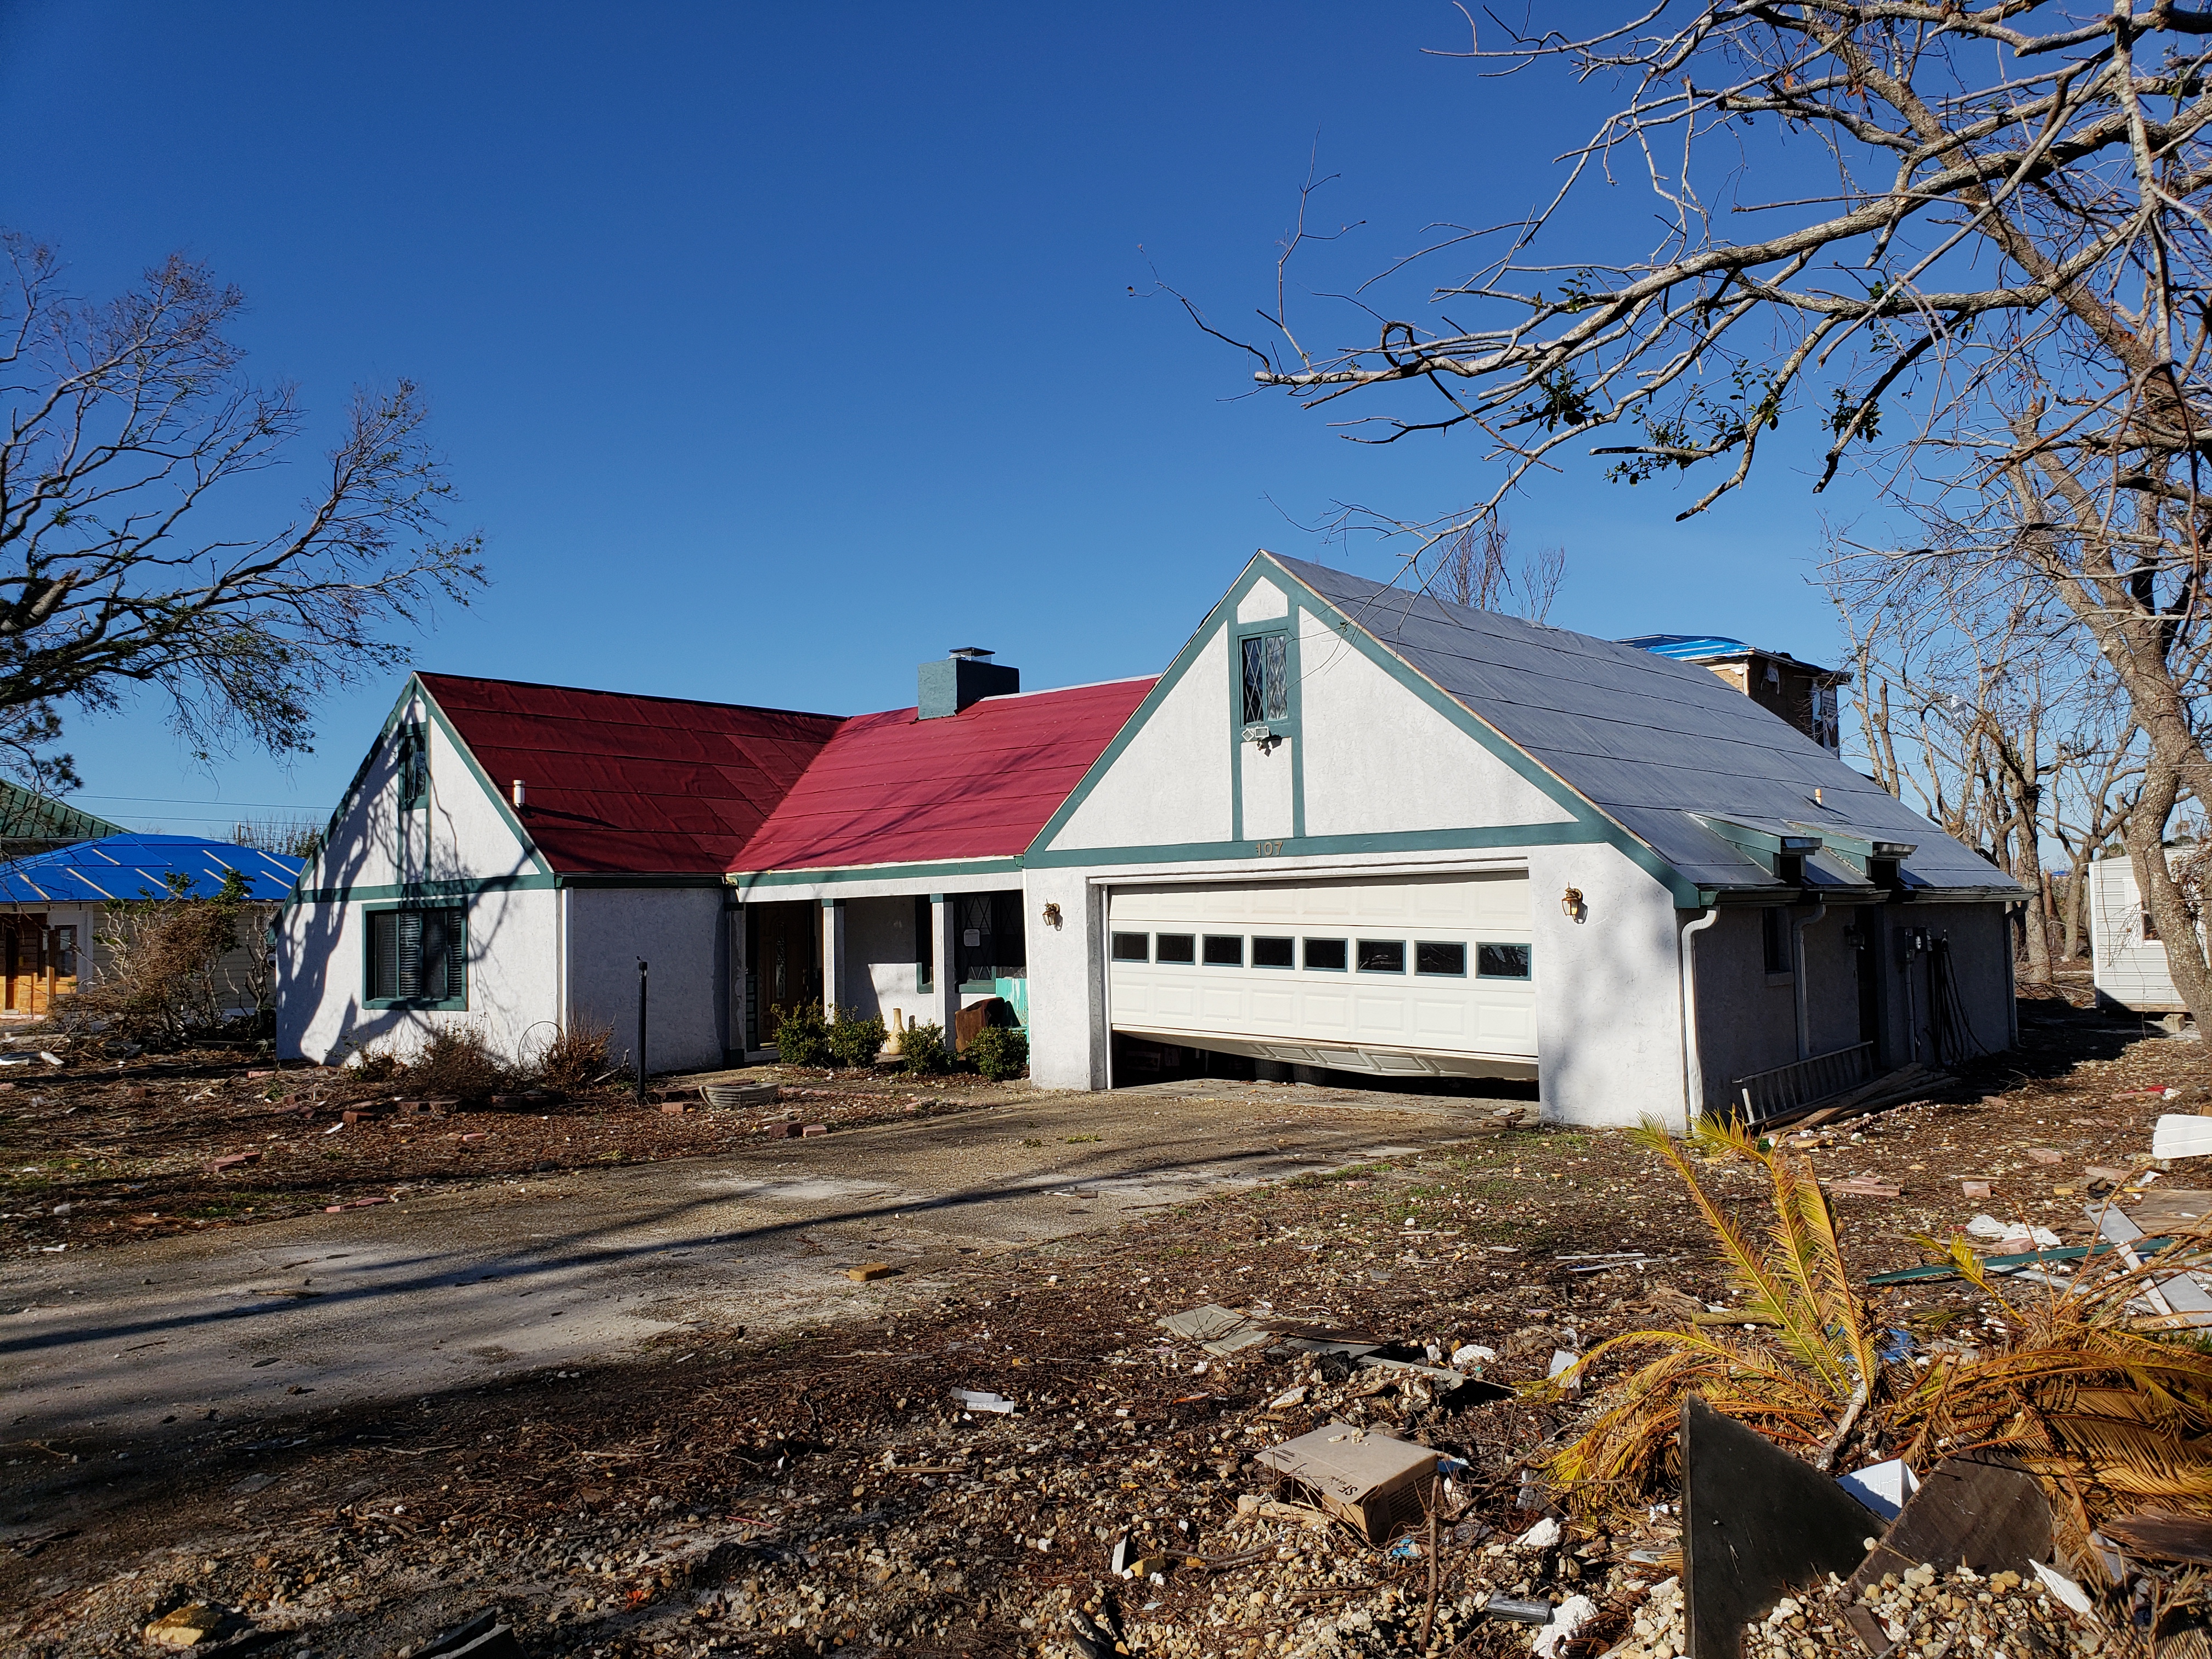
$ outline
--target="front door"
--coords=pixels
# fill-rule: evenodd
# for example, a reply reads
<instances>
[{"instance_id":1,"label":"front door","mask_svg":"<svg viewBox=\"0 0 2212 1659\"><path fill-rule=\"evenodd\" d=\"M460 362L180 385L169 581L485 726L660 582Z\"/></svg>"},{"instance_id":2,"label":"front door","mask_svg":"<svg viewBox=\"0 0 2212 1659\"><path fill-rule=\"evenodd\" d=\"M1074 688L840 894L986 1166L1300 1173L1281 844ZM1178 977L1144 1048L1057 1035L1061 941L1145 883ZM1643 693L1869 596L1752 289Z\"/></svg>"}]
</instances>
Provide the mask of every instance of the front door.
<instances>
[{"instance_id":1,"label":"front door","mask_svg":"<svg viewBox=\"0 0 2212 1659\"><path fill-rule=\"evenodd\" d=\"M820 963L822 909L817 902L752 903L744 907L746 920L747 1047L766 1047L773 1037L777 1012L810 1002L820 1003L823 993Z\"/></svg>"},{"instance_id":2,"label":"front door","mask_svg":"<svg viewBox=\"0 0 2212 1659\"><path fill-rule=\"evenodd\" d=\"M0 917L0 948L4 948L4 1009L10 1013L44 1015L49 1009L49 994L46 916L43 914L18 914Z\"/></svg>"}]
</instances>

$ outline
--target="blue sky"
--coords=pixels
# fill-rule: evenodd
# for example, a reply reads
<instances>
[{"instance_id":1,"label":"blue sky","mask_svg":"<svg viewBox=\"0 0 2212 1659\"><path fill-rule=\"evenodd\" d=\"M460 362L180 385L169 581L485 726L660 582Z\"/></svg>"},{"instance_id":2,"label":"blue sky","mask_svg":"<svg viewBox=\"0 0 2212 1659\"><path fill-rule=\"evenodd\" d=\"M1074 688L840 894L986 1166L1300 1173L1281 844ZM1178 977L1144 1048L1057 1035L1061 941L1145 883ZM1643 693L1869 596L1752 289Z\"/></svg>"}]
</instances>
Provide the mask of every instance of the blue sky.
<instances>
[{"instance_id":1,"label":"blue sky","mask_svg":"<svg viewBox=\"0 0 2212 1659\"><path fill-rule=\"evenodd\" d=\"M954 644L993 647L1036 688L1156 671L1257 546L1387 574L1389 555L1308 532L1343 500L1418 519L1476 497L1492 480L1477 445L1455 436L1362 449L1279 396L1249 396L1249 365L1148 290L1156 270L1230 328L1273 299L1273 254L1318 137L1325 219L1365 222L1302 269L1316 288L1352 282L1408 249L1429 221L1497 221L1536 201L1593 106L1556 80L1492 78L1422 50L1463 46L1465 24L1449 5L1034 8L152 5L0 0L0 99L10 156L0 220L60 246L81 292L103 295L179 247L247 289L252 366L332 418L355 382L419 381L463 496L455 525L485 533L495 584L414 647L422 667L848 713L912 701L915 665ZM1517 542L1565 545L1569 579L1553 622L1597 634L1719 631L1818 659L1836 653L1835 628L1812 577L1825 524L1850 508L1808 492L1809 422L1754 489L1685 526L1673 485L1609 486L1586 464L1540 484L1511 512ZM208 775L184 763L155 703L71 723L88 807L131 824L218 834L234 812L327 810L397 690L397 680L328 703L316 753L285 766L243 752ZM1315 305L1317 336L1335 342L1352 319Z\"/></svg>"}]
</instances>

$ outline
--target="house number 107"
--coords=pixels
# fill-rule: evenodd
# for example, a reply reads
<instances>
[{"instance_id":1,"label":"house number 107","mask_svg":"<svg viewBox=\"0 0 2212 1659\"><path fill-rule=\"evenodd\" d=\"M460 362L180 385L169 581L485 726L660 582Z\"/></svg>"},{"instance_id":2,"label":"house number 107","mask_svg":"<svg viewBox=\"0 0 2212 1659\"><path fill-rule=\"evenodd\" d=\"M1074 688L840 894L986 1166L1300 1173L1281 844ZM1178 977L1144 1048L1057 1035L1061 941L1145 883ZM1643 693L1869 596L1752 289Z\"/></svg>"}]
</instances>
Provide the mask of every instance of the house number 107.
<instances>
[{"instance_id":1,"label":"house number 107","mask_svg":"<svg viewBox=\"0 0 2212 1659\"><path fill-rule=\"evenodd\" d=\"M1261 841L1255 842L1256 855L1263 857L1279 855L1283 850L1285 843L1282 840Z\"/></svg>"}]
</instances>

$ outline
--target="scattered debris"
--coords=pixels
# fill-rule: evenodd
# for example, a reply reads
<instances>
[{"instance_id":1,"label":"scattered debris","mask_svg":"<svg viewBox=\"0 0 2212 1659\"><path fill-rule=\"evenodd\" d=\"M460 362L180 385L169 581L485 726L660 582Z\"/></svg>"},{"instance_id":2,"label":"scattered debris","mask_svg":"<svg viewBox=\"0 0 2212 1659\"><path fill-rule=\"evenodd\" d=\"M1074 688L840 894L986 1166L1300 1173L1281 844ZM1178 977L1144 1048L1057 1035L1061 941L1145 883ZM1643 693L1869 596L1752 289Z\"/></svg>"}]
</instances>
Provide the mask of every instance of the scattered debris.
<instances>
[{"instance_id":1,"label":"scattered debris","mask_svg":"<svg viewBox=\"0 0 2212 1659\"><path fill-rule=\"evenodd\" d=\"M1439 1458L1435 1450L1334 1419L1310 1433L1261 1452L1257 1460L1312 1497L1319 1507L1360 1530L1372 1544L1384 1544L1422 1521Z\"/></svg>"},{"instance_id":2,"label":"scattered debris","mask_svg":"<svg viewBox=\"0 0 2212 1659\"><path fill-rule=\"evenodd\" d=\"M951 1395L967 1411L1005 1414L1017 1411L1017 1402L994 1392L971 1389L954 1389Z\"/></svg>"},{"instance_id":3,"label":"scattered debris","mask_svg":"<svg viewBox=\"0 0 2212 1659\"><path fill-rule=\"evenodd\" d=\"M1885 1522L1894 1520L1908 1499L1918 1490L1919 1483L1912 1470L1901 1459L1891 1459L1856 1470L1839 1478L1839 1483L1856 1499Z\"/></svg>"},{"instance_id":4,"label":"scattered debris","mask_svg":"<svg viewBox=\"0 0 2212 1659\"><path fill-rule=\"evenodd\" d=\"M1764 1618L1786 1593L1855 1571L1867 1555L1865 1540L1881 1529L1878 1519L1838 1483L1745 1425L1723 1416L1692 1394L1683 1401L1680 1422L1686 1595L1691 1656L1733 1654L1744 1626Z\"/></svg>"},{"instance_id":5,"label":"scattered debris","mask_svg":"<svg viewBox=\"0 0 2212 1659\"><path fill-rule=\"evenodd\" d=\"M2167 1114L2160 1116L2154 1132L2151 1152L2157 1158L2186 1158L2212 1155L2212 1117L2192 1115Z\"/></svg>"},{"instance_id":6,"label":"scattered debris","mask_svg":"<svg viewBox=\"0 0 2212 1659\"><path fill-rule=\"evenodd\" d=\"M240 1623L233 1611L205 1602L192 1602L164 1614L144 1627L144 1639L155 1646L175 1650L188 1650L211 1643L219 1634Z\"/></svg>"}]
</instances>

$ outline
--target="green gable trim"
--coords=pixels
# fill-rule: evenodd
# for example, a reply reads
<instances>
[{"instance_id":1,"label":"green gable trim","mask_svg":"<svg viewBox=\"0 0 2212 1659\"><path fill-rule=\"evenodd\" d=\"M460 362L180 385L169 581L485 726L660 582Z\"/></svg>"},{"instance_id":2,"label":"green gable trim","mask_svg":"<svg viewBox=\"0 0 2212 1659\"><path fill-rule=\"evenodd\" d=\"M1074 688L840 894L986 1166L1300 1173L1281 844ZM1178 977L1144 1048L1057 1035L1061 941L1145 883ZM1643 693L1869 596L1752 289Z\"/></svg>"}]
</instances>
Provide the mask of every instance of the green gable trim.
<instances>
[{"instance_id":1,"label":"green gable trim","mask_svg":"<svg viewBox=\"0 0 2212 1659\"><path fill-rule=\"evenodd\" d=\"M1243 841L1182 848L1057 849L1052 843L1205 650L1243 628L1257 631L1267 624L1237 624L1235 607L1259 580L1266 580L1285 591L1295 643L1302 632L1298 613L1308 611L1404 688L1572 817L1572 826L1543 826L1540 840L1525 827L1423 832L1382 832L1370 836L1291 838L1282 845L1282 855L1306 853L1446 850L1492 845L1609 843L1668 889L1679 906L1695 908L1699 890L1639 839L1604 813L1566 781L1397 654L1370 632L1264 551L1255 555L1033 842L1023 862L1035 868L1113 862L1169 862L1179 858L1250 858L1256 843ZM1241 810L1241 757L1231 765L1232 804ZM1294 804L1303 809L1303 775L1294 775ZM1230 664L1232 696L1237 688L1237 663ZM1504 841L1468 840L1494 833L1510 838ZM1295 827L1304 828L1301 809Z\"/></svg>"},{"instance_id":2,"label":"green gable trim","mask_svg":"<svg viewBox=\"0 0 2212 1659\"><path fill-rule=\"evenodd\" d=\"M1055 868L1306 858L1376 854L1482 851L1531 847L1602 844L1612 840L1602 823L1550 823L1468 827L1448 830L1294 837L1276 841L1251 841L1055 849L1028 854L1024 861L1029 868Z\"/></svg>"},{"instance_id":3,"label":"green gable trim","mask_svg":"<svg viewBox=\"0 0 2212 1659\"><path fill-rule=\"evenodd\" d=\"M417 676L410 676L410 684L420 689L430 715L465 763L471 774L540 873L550 876L554 873L505 794L485 772L467 744L464 742L435 699Z\"/></svg>"},{"instance_id":4,"label":"green gable trim","mask_svg":"<svg viewBox=\"0 0 2212 1659\"><path fill-rule=\"evenodd\" d=\"M376 759L404 725L413 700L419 692L428 714L463 759L471 775L494 805L539 875L550 885L554 874L505 796L491 781L418 675L411 672L325 823L321 846L315 856L307 860L295 881L295 898L301 902L332 902L313 897L313 894L352 890L338 889L302 889L298 886L329 853L343 819L362 805L364 786Z\"/></svg>"},{"instance_id":5,"label":"green gable trim","mask_svg":"<svg viewBox=\"0 0 2212 1659\"><path fill-rule=\"evenodd\" d=\"M1036 863L1038 850L1048 848L1160 706L1209 647L1214 645L1225 626L1233 622L1236 604L1251 586L1261 556L1255 555L1224 597L1214 605L1128 719L1033 840L1024 862ZM1233 768L1231 775L1233 826L1241 794L1241 779ZM1235 674L1228 675L1234 690Z\"/></svg>"},{"instance_id":6,"label":"green gable trim","mask_svg":"<svg viewBox=\"0 0 2212 1659\"><path fill-rule=\"evenodd\" d=\"M948 876L1016 874L1024 867L1024 859L1018 856L960 860L731 873L721 879L747 893L754 889L879 880L925 882Z\"/></svg>"}]
</instances>

